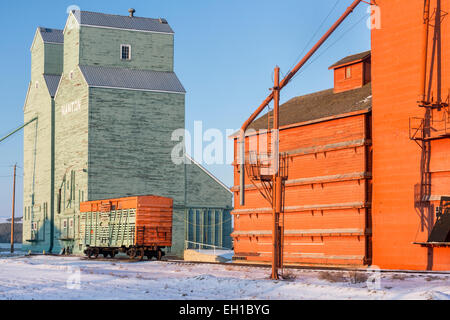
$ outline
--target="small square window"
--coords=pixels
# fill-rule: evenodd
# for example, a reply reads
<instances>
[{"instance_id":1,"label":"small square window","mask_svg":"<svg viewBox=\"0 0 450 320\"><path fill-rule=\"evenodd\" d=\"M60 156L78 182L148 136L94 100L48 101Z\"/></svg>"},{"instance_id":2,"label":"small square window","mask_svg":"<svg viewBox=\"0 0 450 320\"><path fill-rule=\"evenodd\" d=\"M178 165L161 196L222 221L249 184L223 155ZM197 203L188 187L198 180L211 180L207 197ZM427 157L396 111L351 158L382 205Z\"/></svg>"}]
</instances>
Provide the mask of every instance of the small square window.
<instances>
[{"instance_id":1,"label":"small square window","mask_svg":"<svg viewBox=\"0 0 450 320\"><path fill-rule=\"evenodd\" d=\"M345 78L348 79L352 77L352 71L351 67L346 67L345 70Z\"/></svg>"},{"instance_id":2,"label":"small square window","mask_svg":"<svg viewBox=\"0 0 450 320\"><path fill-rule=\"evenodd\" d=\"M129 45L121 45L121 60L131 60L131 46Z\"/></svg>"},{"instance_id":3,"label":"small square window","mask_svg":"<svg viewBox=\"0 0 450 320\"><path fill-rule=\"evenodd\" d=\"M37 80L35 83L35 88L38 89L39 87L39 83Z\"/></svg>"}]
</instances>

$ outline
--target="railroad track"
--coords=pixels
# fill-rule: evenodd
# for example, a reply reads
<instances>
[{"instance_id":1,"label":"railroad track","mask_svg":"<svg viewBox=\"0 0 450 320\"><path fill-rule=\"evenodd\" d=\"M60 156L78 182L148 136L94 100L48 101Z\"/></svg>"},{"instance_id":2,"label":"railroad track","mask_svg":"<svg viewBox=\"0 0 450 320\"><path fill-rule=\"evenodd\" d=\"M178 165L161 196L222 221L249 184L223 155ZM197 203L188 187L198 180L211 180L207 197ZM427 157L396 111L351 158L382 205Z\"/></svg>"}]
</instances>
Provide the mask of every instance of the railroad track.
<instances>
[{"instance_id":1,"label":"railroad track","mask_svg":"<svg viewBox=\"0 0 450 320\"><path fill-rule=\"evenodd\" d=\"M169 264L176 264L188 266L203 265L220 265L232 267L238 267L259 268L270 269L272 265L268 264L241 263L231 262L233 263L216 262L209 262L189 261L174 259L164 259L158 262ZM282 268L285 270L299 270L322 271L351 272L367 272L368 268L353 268L330 266L303 266L289 265ZM405 270L396 270L380 269L379 272L388 274L391 273L415 274L428 275L450 275L450 271L427 271ZM134 263L149 262L148 260L140 261L136 259L133 260L126 257L106 258L89 259L86 257L81 257L81 260L95 261L112 262ZM78 255L73 257L79 257ZM156 262L158 261L154 260L152 261Z\"/></svg>"}]
</instances>

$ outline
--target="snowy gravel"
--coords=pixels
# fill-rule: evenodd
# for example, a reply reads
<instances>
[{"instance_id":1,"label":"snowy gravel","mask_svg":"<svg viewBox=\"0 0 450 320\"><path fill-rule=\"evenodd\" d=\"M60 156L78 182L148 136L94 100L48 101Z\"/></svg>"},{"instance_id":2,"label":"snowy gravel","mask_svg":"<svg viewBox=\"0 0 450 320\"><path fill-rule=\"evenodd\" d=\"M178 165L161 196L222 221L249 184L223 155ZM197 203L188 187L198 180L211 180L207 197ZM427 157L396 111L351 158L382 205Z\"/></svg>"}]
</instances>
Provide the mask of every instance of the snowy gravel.
<instances>
[{"instance_id":1,"label":"snowy gravel","mask_svg":"<svg viewBox=\"0 0 450 320\"><path fill-rule=\"evenodd\" d=\"M423 274L381 273L380 288L376 290L369 290L365 280L365 273L361 273L358 277L347 271L339 272L307 270L289 270L285 281L270 281L268 277L271 269L229 265L191 264L152 261L130 262L117 260L105 261L91 261L76 257L36 256L22 257L0 257L0 300L13 299L57 299L61 300L94 299L121 299L183 300L188 299L204 300L221 299L386 299L450 299L450 275L435 274L431 275Z\"/></svg>"}]
</instances>

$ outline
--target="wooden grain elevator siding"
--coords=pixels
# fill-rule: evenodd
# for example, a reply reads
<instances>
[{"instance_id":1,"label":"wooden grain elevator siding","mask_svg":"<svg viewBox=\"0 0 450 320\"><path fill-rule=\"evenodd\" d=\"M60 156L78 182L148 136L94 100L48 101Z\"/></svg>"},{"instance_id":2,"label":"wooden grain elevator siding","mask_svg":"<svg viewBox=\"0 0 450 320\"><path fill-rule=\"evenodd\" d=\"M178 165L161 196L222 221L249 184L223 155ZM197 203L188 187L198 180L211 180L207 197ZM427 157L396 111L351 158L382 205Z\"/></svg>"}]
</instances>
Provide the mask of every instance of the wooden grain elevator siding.
<instances>
[{"instance_id":1,"label":"wooden grain elevator siding","mask_svg":"<svg viewBox=\"0 0 450 320\"><path fill-rule=\"evenodd\" d=\"M331 120L297 126L280 130L280 151L289 153L289 177L286 183L286 200L285 215L281 219L284 226L284 262L299 264L364 265L371 259L370 244L370 184L371 180L370 153L370 111L366 110L346 116L342 115ZM253 186L247 185L245 208L240 206L238 188L234 186L236 207L233 213L235 220L234 244L237 257L245 258L249 261L260 261L269 262L271 258L271 237L272 213L268 203ZM235 166L235 185L238 184L238 167Z\"/></svg>"}]
</instances>

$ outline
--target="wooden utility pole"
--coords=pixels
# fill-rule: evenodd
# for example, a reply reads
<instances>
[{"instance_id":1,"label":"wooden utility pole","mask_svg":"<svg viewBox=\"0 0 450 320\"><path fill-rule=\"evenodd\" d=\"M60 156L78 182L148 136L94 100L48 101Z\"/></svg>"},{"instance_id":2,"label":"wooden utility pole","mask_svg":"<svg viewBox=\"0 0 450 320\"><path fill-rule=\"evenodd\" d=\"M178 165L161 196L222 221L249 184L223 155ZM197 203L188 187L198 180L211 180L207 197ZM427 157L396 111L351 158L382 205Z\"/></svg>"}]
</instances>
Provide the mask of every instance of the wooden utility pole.
<instances>
[{"instance_id":1,"label":"wooden utility pole","mask_svg":"<svg viewBox=\"0 0 450 320\"><path fill-rule=\"evenodd\" d=\"M13 187L13 191L12 210L11 229L11 253L14 253L14 225L15 207L15 197L16 173L16 169L17 165L14 165L14 170Z\"/></svg>"}]
</instances>

